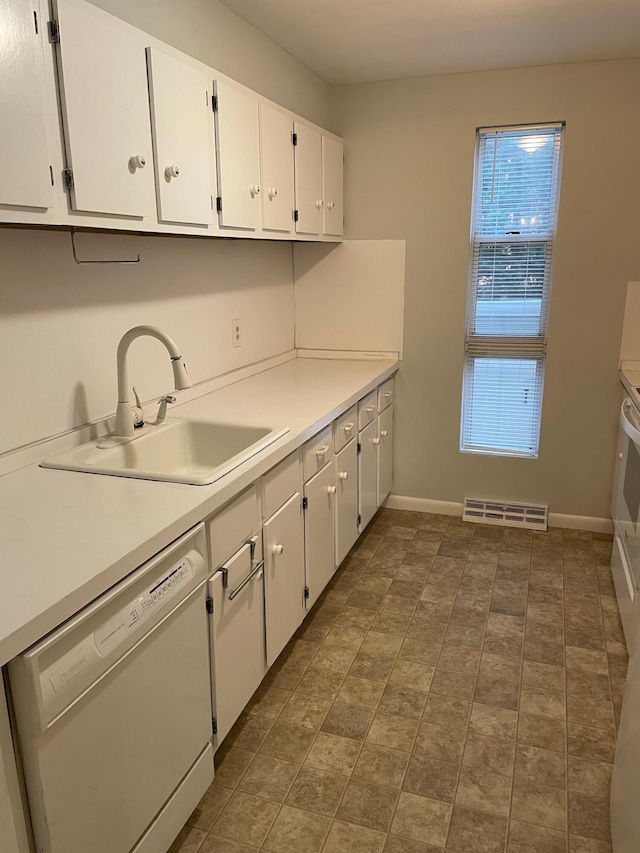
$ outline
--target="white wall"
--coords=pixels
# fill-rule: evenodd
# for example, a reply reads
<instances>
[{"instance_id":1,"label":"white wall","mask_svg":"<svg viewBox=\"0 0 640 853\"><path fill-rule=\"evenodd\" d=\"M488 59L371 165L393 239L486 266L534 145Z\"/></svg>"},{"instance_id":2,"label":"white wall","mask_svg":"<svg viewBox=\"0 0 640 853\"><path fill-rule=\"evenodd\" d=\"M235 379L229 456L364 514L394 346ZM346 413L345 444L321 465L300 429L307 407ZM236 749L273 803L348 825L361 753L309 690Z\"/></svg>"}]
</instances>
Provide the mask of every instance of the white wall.
<instances>
[{"instance_id":1,"label":"white wall","mask_svg":"<svg viewBox=\"0 0 640 853\"><path fill-rule=\"evenodd\" d=\"M308 68L216 0L92 0L94 4L229 76L281 105L322 126L331 129L331 87Z\"/></svg>"},{"instance_id":2,"label":"white wall","mask_svg":"<svg viewBox=\"0 0 640 853\"><path fill-rule=\"evenodd\" d=\"M114 413L117 400L115 350L124 331L138 324L157 325L173 337L180 348L194 383L291 349L294 343L294 311L291 244L273 242L97 233L82 233L77 236L79 254L86 258L141 257L141 264L78 266L73 261L68 231L0 228L0 356L3 400L0 410L0 453ZM151 339L136 340L130 350L129 377L145 401L172 390L172 374L164 346ZM231 320L240 318L243 342L240 348L232 348Z\"/></svg>"},{"instance_id":3,"label":"white wall","mask_svg":"<svg viewBox=\"0 0 640 853\"><path fill-rule=\"evenodd\" d=\"M407 240L404 359L397 384L394 494L458 502L465 496L531 501L549 504L552 512L599 517L608 517L620 389L617 372L627 281L640 277L640 60L627 60L457 75L339 87L334 93L334 130L345 138L345 220L348 239L403 238ZM459 452L460 409L475 131L477 127L555 121L567 121L552 295L540 449L538 460L487 457Z\"/></svg>"}]
</instances>

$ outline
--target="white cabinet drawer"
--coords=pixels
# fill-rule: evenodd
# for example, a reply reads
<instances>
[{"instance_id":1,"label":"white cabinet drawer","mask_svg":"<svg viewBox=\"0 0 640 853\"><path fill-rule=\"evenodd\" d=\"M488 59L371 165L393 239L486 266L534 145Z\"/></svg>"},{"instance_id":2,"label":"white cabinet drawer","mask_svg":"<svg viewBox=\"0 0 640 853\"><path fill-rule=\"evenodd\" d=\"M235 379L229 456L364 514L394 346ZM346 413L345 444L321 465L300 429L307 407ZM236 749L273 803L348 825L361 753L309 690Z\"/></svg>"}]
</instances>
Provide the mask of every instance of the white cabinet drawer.
<instances>
[{"instance_id":1,"label":"white cabinet drawer","mask_svg":"<svg viewBox=\"0 0 640 853\"><path fill-rule=\"evenodd\" d=\"M354 405L334 422L334 447L336 454L357 435L357 406Z\"/></svg>"},{"instance_id":2,"label":"white cabinet drawer","mask_svg":"<svg viewBox=\"0 0 640 853\"><path fill-rule=\"evenodd\" d=\"M252 485L229 505L209 521L210 547L210 565L213 570L219 568L243 543L260 530L261 522L258 493L256 485Z\"/></svg>"},{"instance_id":3,"label":"white cabinet drawer","mask_svg":"<svg viewBox=\"0 0 640 853\"><path fill-rule=\"evenodd\" d=\"M301 489L302 481L299 449L290 455L262 477L262 514L264 520L276 512L296 491Z\"/></svg>"},{"instance_id":4,"label":"white cabinet drawer","mask_svg":"<svg viewBox=\"0 0 640 853\"><path fill-rule=\"evenodd\" d=\"M363 429L376 418L377 412L377 392L374 390L358 402L358 429L361 430Z\"/></svg>"},{"instance_id":5,"label":"white cabinet drawer","mask_svg":"<svg viewBox=\"0 0 640 853\"><path fill-rule=\"evenodd\" d=\"M377 396L377 400L378 412L381 413L393 403L393 377L378 387Z\"/></svg>"},{"instance_id":6,"label":"white cabinet drawer","mask_svg":"<svg viewBox=\"0 0 640 853\"><path fill-rule=\"evenodd\" d=\"M307 481L325 466L330 460L332 456L332 425L330 425L304 444L303 448L304 480Z\"/></svg>"}]
</instances>

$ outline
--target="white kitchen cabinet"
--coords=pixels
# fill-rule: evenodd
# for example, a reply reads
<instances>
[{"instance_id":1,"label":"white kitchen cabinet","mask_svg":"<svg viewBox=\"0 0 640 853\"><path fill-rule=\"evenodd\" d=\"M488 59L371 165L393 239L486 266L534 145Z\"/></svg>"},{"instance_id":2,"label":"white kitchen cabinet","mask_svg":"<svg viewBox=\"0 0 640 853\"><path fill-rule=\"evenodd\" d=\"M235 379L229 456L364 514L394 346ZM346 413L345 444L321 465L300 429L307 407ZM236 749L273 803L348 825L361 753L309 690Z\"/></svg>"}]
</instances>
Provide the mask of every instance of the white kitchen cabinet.
<instances>
[{"instance_id":1,"label":"white kitchen cabinet","mask_svg":"<svg viewBox=\"0 0 640 853\"><path fill-rule=\"evenodd\" d=\"M359 434L358 439L359 446L358 461L358 495L360 522L360 531L364 530L374 516L378 506L378 446L379 441L377 419L373 419Z\"/></svg>"},{"instance_id":2,"label":"white kitchen cabinet","mask_svg":"<svg viewBox=\"0 0 640 853\"><path fill-rule=\"evenodd\" d=\"M29 853L30 847L28 840L27 823L20 790L20 786L6 698L3 684L0 682L0 850L4 853Z\"/></svg>"},{"instance_id":3,"label":"white kitchen cabinet","mask_svg":"<svg viewBox=\"0 0 640 853\"><path fill-rule=\"evenodd\" d=\"M261 179L262 228L271 231L290 232L293 224L294 196L294 172L293 121L289 115L262 102L259 107Z\"/></svg>"},{"instance_id":4,"label":"white kitchen cabinet","mask_svg":"<svg viewBox=\"0 0 640 853\"><path fill-rule=\"evenodd\" d=\"M335 456L336 474L336 496L335 563L336 567L340 565L356 542L358 535L358 483L357 479L358 467L357 443L355 437Z\"/></svg>"},{"instance_id":5,"label":"white kitchen cabinet","mask_svg":"<svg viewBox=\"0 0 640 853\"><path fill-rule=\"evenodd\" d=\"M65 0L56 0L54 7L60 38L57 48L58 72L67 164L67 184L70 188L71 208L77 211L116 215L131 218L154 217L154 184L151 135L145 54L143 47L126 25L118 26L88 4Z\"/></svg>"},{"instance_id":6,"label":"white kitchen cabinet","mask_svg":"<svg viewBox=\"0 0 640 853\"><path fill-rule=\"evenodd\" d=\"M206 226L212 219L212 199L209 136L209 120L210 112L208 82L203 71L154 48L147 48L147 55L158 216L159 221L193 224Z\"/></svg>"},{"instance_id":7,"label":"white kitchen cabinet","mask_svg":"<svg viewBox=\"0 0 640 853\"><path fill-rule=\"evenodd\" d=\"M297 215L296 226L296 233L318 235L322 233L323 220L322 211L322 171L321 148L321 133L299 122L294 122L295 143L295 203Z\"/></svg>"},{"instance_id":8,"label":"white kitchen cabinet","mask_svg":"<svg viewBox=\"0 0 640 853\"><path fill-rule=\"evenodd\" d=\"M45 127L45 107L44 102L45 86L42 47L43 32L46 32L46 22L38 18L38 4L23 0L4 0L0 5L0 52L2 72L0 78L0 161L3 165L0 171L0 205L48 209L53 204L52 179Z\"/></svg>"},{"instance_id":9,"label":"white kitchen cabinet","mask_svg":"<svg viewBox=\"0 0 640 853\"><path fill-rule=\"evenodd\" d=\"M392 478L393 423L393 406L388 406L378 417L378 432L379 444L377 445L378 451L377 501L379 507L391 492Z\"/></svg>"},{"instance_id":10,"label":"white kitchen cabinet","mask_svg":"<svg viewBox=\"0 0 640 853\"><path fill-rule=\"evenodd\" d=\"M216 107L215 117L218 191L217 205L220 227L255 230L260 226L260 165L259 146L258 101L256 97L228 83L217 80L215 84Z\"/></svg>"},{"instance_id":11,"label":"white kitchen cabinet","mask_svg":"<svg viewBox=\"0 0 640 853\"><path fill-rule=\"evenodd\" d=\"M334 554L335 505L336 486L334 476L335 467L332 459L304 485L305 509L305 560L306 586L308 591L307 610L312 607L335 572Z\"/></svg>"},{"instance_id":12,"label":"white kitchen cabinet","mask_svg":"<svg viewBox=\"0 0 640 853\"><path fill-rule=\"evenodd\" d=\"M341 236L343 232L343 142L322 134L322 166L323 234L328 235Z\"/></svg>"},{"instance_id":13,"label":"white kitchen cabinet","mask_svg":"<svg viewBox=\"0 0 640 853\"><path fill-rule=\"evenodd\" d=\"M305 574L304 533L302 499L300 492L295 492L284 505L263 524L263 534L265 565L266 654L268 667L272 665L303 620L305 614L304 601Z\"/></svg>"}]
</instances>

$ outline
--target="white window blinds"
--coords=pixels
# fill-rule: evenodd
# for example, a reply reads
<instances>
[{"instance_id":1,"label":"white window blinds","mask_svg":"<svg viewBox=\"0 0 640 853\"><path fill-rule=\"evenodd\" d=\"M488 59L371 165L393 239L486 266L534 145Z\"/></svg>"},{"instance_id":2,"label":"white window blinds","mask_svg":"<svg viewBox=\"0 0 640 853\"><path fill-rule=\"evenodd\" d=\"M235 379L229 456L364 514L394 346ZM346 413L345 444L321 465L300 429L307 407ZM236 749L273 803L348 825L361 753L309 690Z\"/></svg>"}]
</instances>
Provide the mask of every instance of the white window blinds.
<instances>
[{"instance_id":1,"label":"white window blinds","mask_svg":"<svg viewBox=\"0 0 640 853\"><path fill-rule=\"evenodd\" d=\"M525 127L482 129L478 131L472 219L472 238L467 316L461 443L461 450L536 457L538 450L553 242L556 227L562 124Z\"/></svg>"}]
</instances>

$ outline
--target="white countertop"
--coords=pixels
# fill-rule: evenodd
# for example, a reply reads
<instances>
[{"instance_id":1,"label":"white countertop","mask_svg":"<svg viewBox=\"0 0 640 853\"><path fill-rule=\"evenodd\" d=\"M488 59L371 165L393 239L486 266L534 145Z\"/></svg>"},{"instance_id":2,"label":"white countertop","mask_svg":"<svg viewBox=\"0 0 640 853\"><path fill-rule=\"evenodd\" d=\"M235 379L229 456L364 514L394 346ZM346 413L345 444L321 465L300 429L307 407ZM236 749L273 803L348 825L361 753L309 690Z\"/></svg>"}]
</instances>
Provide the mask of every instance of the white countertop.
<instances>
[{"instance_id":1,"label":"white countertop","mask_svg":"<svg viewBox=\"0 0 640 853\"><path fill-rule=\"evenodd\" d=\"M92 601L195 524L207 517L395 371L399 365L393 360L301 359L289 361L172 409L170 415L254 425L288 426L291 432L217 482L208 486L183 485L41 468L35 464L0 477L0 584L0 662L1 666ZM42 457L51 455L44 444Z\"/></svg>"}]
</instances>

